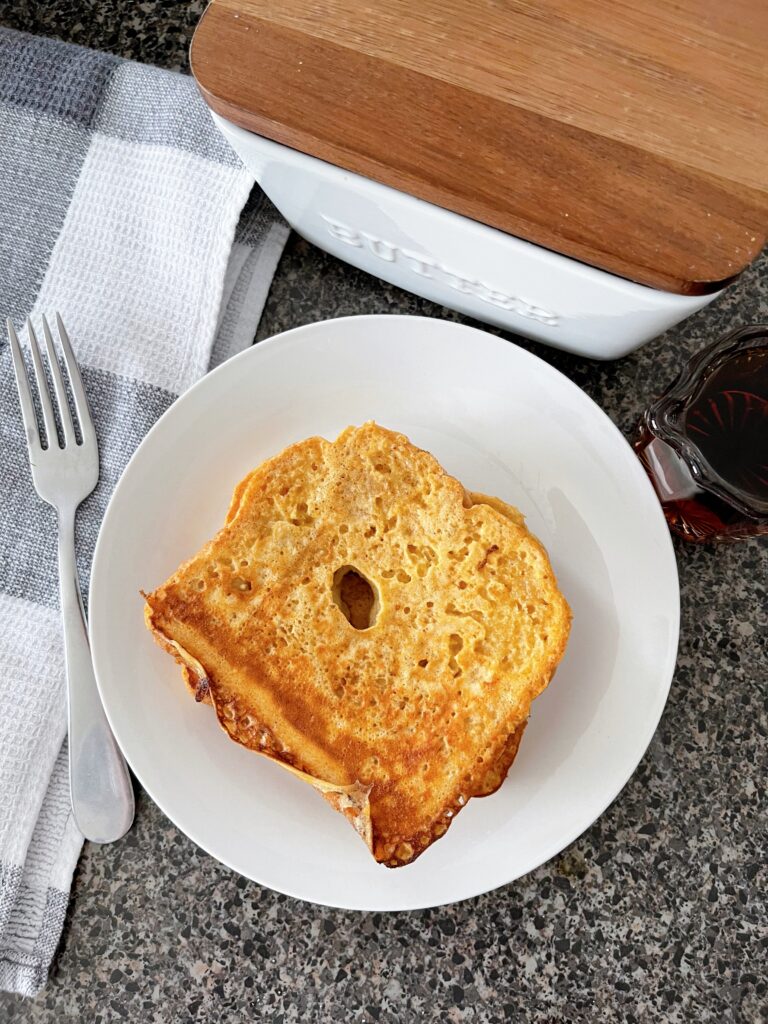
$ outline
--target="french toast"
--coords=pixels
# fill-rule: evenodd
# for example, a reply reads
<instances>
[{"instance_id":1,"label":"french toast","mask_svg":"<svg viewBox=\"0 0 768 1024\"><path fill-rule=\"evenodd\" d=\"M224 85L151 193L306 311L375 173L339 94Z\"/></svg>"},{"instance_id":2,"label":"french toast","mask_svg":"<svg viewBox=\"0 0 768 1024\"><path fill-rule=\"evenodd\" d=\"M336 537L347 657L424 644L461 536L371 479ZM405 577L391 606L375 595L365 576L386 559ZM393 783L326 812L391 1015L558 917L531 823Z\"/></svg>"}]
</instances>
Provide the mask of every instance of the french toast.
<instances>
[{"instance_id":1,"label":"french toast","mask_svg":"<svg viewBox=\"0 0 768 1024\"><path fill-rule=\"evenodd\" d=\"M224 526L214 538L146 598L145 621L159 643L176 658L196 699L213 705L220 724L232 739L274 760L317 788L357 829L378 862L394 867L409 863L444 833L470 797L490 794L501 785L517 751L533 700L548 684L565 650L571 617L543 546L526 529L521 513L497 498L469 493L430 456L401 435L370 423L346 429L333 443L317 436L293 445L255 469L236 487Z\"/></svg>"}]
</instances>

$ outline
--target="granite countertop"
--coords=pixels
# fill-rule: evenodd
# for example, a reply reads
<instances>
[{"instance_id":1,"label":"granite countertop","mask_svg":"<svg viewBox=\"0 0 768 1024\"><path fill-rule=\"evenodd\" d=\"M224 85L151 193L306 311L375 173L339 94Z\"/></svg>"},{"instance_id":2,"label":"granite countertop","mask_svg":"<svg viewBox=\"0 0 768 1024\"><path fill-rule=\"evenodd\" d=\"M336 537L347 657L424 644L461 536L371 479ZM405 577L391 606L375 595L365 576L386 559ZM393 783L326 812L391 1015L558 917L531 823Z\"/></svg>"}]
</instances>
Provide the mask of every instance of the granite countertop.
<instances>
[{"instance_id":1,"label":"granite countertop","mask_svg":"<svg viewBox=\"0 0 768 1024\"><path fill-rule=\"evenodd\" d=\"M714 1022L767 1020L766 773L768 766L766 707L768 616L768 544L764 539L710 548L675 543L681 582L682 618L678 665L662 722L641 765L615 802L591 828L557 858L519 881L485 896L433 911L370 915L314 907L266 890L220 866L177 830L143 793L139 793L135 827L122 842L102 848L87 843L77 871L63 939L48 986L35 1001L0 995L0 1020L14 1024L64 1021L225 1022L245 1021L478 1022ZM685 357L728 328L768 318L768 261L764 256L722 299L632 356L602 365L521 341L584 388L628 436L644 406L672 377ZM157 0L36 4L28 0L0 4L0 24L60 37L166 67L185 68L188 43L204 2L167 4ZM293 236L279 268L257 337L327 317L374 312L460 317L358 272Z\"/></svg>"}]
</instances>

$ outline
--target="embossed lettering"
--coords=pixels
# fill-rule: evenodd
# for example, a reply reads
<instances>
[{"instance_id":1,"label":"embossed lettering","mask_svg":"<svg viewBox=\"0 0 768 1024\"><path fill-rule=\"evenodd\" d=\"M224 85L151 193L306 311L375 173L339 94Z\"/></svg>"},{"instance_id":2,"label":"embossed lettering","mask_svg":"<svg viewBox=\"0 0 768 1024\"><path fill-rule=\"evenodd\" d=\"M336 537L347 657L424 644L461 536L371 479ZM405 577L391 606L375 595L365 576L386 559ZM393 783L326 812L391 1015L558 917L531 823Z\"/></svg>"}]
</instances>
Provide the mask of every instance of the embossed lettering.
<instances>
[{"instance_id":1,"label":"embossed lettering","mask_svg":"<svg viewBox=\"0 0 768 1024\"><path fill-rule=\"evenodd\" d=\"M556 326L559 318L536 306L519 299L515 310L520 315L530 319L536 320L542 323Z\"/></svg>"},{"instance_id":2,"label":"embossed lettering","mask_svg":"<svg viewBox=\"0 0 768 1024\"><path fill-rule=\"evenodd\" d=\"M399 251L397 246L378 238L361 230L360 234L367 244L368 249L376 256L381 259L388 262L395 262Z\"/></svg>"},{"instance_id":3,"label":"embossed lettering","mask_svg":"<svg viewBox=\"0 0 768 1024\"><path fill-rule=\"evenodd\" d=\"M539 307L531 305L529 308L529 312L527 315L532 319L537 320L543 324L551 326L557 326L559 320L558 316L547 311Z\"/></svg>"},{"instance_id":4,"label":"embossed lettering","mask_svg":"<svg viewBox=\"0 0 768 1024\"><path fill-rule=\"evenodd\" d=\"M453 289L466 294L477 295L480 287L479 283L443 266L440 268L447 279L447 284Z\"/></svg>"},{"instance_id":5,"label":"embossed lettering","mask_svg":"<svg viewBox=\"0 0 768 1024\"><path fill-rule=\"evenodd\" d=\"M336 239L356 247L362 247L363 242L358 231L338 221L332 219L321 213L321 218L325 221L328 226L329 234Z\"/></svg>"},{"instance_id":6,"label":"embossed lettering","mask_svg":"<svg viewBox=\"0 0 768 1024\"><path fill-rule=\"evenodd\" d=\"M482 286L477 296L490 304L508 310L514 310L517 301L512 296L486 286Z\"/></svg>"},{"instance_id":7,"label":"embossed lettering","mask_svg":"<svg viewBox=\"0 0 768 1024\"><path fill-rule=\"evenodd\" d=\"M407 249L401 249L400 252L404 259L408 261L412 270L420 275L431 279L433 276L430 271L437 268L438 264L434 260L427 256Z\"/></svg>"},{"instance_id":8,"label":"embossed lettering","mask_svg":"<svg viewBox=\"0 0 768 1024\"><path fill-rule=\"evenodd\" d=\"M475 279L466 276L441 264L426 254L403 248L364 231L360 231L324 214L320 214L328 229L330 235L336 240L355 247L364 247L381 261L404 264L417 275L442 283L463 294L467 294L496 307L552 327L560 325L558 315L513 295L501 291ZM435 277L440 274L443 280Z\"/></svg>"}]
</instances>

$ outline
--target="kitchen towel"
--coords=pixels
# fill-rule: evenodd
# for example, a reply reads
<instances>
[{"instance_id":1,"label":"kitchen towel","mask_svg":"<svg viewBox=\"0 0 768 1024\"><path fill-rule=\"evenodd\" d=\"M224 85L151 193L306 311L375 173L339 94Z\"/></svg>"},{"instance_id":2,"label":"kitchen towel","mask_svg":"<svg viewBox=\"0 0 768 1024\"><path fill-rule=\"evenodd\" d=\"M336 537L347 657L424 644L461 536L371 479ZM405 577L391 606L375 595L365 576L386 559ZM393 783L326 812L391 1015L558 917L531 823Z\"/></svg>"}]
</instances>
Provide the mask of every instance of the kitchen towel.
<instances>
[{"instance_id":1,"label":"kitchen towel","mask_svg":"<svg viewBox=\"0 0 768 1024\"><path fill-rule=\"evenodd\" d=\"M39 325L41 313L61 312L80 362L100 444L100 485L81 507L76 528L81 581L85 589L96 536L110 493L141 437L179 395L214 365L251 343L288 229L214 127L192 79L61 43L0 29L0 314L21 326L28 315ZM67 776L65 684L58 604L54 515L32 488L7 338L0 343L0 874L0 988L32 996L43 986L62 930L73 873L83 842L71 815Z\"/></svg>"}]
</instances>

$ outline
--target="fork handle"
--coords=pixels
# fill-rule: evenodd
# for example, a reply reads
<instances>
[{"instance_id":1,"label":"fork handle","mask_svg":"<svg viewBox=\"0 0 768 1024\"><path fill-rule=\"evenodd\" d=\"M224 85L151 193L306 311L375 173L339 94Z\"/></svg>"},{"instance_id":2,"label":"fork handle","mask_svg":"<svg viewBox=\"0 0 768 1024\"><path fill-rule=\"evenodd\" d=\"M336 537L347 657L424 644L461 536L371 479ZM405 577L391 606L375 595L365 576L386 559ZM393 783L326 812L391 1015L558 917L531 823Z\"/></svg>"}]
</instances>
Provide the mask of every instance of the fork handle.
<instances>
[{"instance_id":1,"label":"fork handle","mask_svg":"<svg viewBox=\"0 0 768 1024\"><path fill-rule=\"evenodd\" d=\"M74 535L75 513L73 509L59 509L58 550L60 591L68 693L69 763L71 801L76 823L87 839L101 843L117 840L130 828L134 815L134 796L128 769L110 729L97 688L76 565Z\"/></svg>"}]
</instances>

